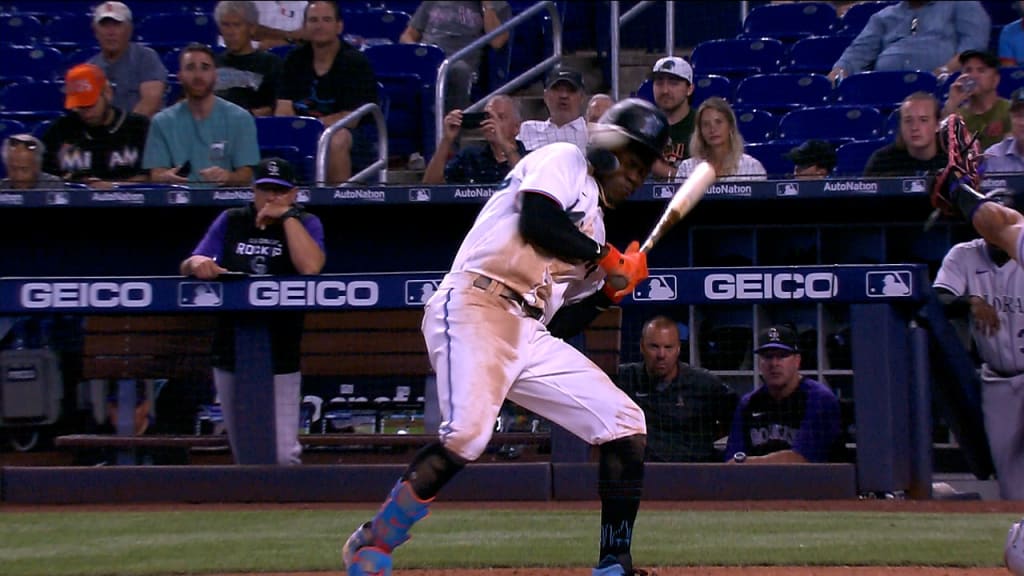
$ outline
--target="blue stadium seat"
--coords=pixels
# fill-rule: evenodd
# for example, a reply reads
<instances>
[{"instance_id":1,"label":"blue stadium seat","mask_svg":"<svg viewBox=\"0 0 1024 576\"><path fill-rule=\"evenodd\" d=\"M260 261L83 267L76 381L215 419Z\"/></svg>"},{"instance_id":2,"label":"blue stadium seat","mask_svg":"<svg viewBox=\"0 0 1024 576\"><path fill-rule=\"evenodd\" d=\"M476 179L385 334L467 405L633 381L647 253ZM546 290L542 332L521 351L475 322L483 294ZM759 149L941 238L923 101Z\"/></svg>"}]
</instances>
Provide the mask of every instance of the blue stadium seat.
<instances>
[{"instance_id":1,"label":"blue stadium seat","mask_svg":"<svg viewBox=\"0 0 1024 576\"><path fill-rule=\"evenodd\" d=\"M897 2L879 2L860 2L850 7L839 20L835 31L838 34L848 36L856 36L863 29L867 22L873 14L888 6Z\"/></svg>"},{"instance_id":2,"label":"blue stadium seat","mask_svg":"<svg viewBox=\"0 0 1024 576\"><path fill-rule=\"evenodd\" d=\"M434 94L438 68L446 56L438 46L426 44L388 44L368 47L364 52L371 64L378 82L382 85L389 100L389 112L387 120L389 155L405 156L418 151L428 158L435 148L434 133Z\"/></svg>"},{"instance_id":3,"label":"blue stadium seat","mask_svg":"<svg viewBox=\"0 0 1024 576\"><path fill-rule=\"evenodd\" d=\"M43 37L43 24L39 19L31 15L15 14L0 14L0 41L8 44L21 45L34 45L37 39Z\"/></svg>"},{"instance_id":4,"label":"blue stadium seat","mask_svg":"<svg viewBox=\"0 0 1024 576\"><path fill-rule=\"evenodd\" d=\"M169 74L177 75L180 67L179 63L179 59L181 51L181 47L168 50L159 55Z\"/></svg>"},{"instance_id":5,"label":"blue stadium seat","mask_svg":"<svg viewBox=\"0 0 1024 576\"><path fill-rule=\"evenodd\" d=\"M59 115L63 113L65 99L62 82L33 82L15 84L5 87L0 95L0 108L3 112L4 117L18 116L27 119Z\"/></svg>"},{"instance_id":6,"label":"blue stadium seat","mask_svg":"<svg viewBox=\"0 0 1024 576\"><path fill-rule=\"evenodd\" d=\"M763 38L765 39L718 39L701 42L694 48L691 58L694 69L699 70L701 74L716 74L738 79L747 75L777 72L785 51L785 45L777 39Z\"/></svg>"},{"instance_id":7,"label":"blue stadium seat","mask_svg":"<svg viewBox=\"0 0 1024 576\"><path fill-rule=\"evenodd\" d=\"M793 142L800 142L810 139L820 139L829 141L835 144L849 140L866 140L880 138L883 124L881 114L876 108L865 106L832 106L800 109L788 113L779 120L778 139Z\"/></svg>"},{"instance_id":8,"label":"blue stadium seat","mask_svg":"<svg viewBox=\"0 0 1024 576\"><path fill-rule=\"evenodd\" d=\"M899 132L900 120L900 112L898 108L889 113L886 119L883 128L883 137L890 139L894 139Z\"/></svg>"},{"instance_id":9,"label":"blue stadium seat","mask_svg":"<svg viewBox=\"0 0 1024 576\"><path fill-rule=\"evenodd\" d=\"M843 79L833 91L835 104L870 106L888 111L897 107L904 98L914 92L921 91L934 94L938 88L937 78L929 72L915 71L870 71L851 75Z\"/></svg>"},{"instance_id":10,"label":"blue stadium seat","mask_svg":"<svg viewBox=\"0 0 1024 576\"><path fill-rule=\"evenodd\" d=\"M93 45L97 43L91 24L91 17L86 13L79 14L63 14L50 20L45 26L42 37L43 43L63 49L71 49L87 45Z\"/></svg>"},{"instance_id":11,"label":"blue stadium seat","mask_svg":"<svg viewBox=\"0 0 1024 576\"><path fill-rule=\"evenodd\" d=\"M1013 91L1018 88L1024 87L1024 67L1006 67L1000 69L1000 80L997 91L1000 96L1005 98L1009 98Z\"/></svg>"},{"instance_id":12,"label":"blue stadium seat","mask_svg":"<svg viewBox=\"0 0 1024 576\"><path fill-rule=\"evenodd\" d=\"M409 13L391 10L372 9L365 11L353 11L345 8L342 13L342 18L344 22L344 33L366 39L386 39L393 43L397 43L402 33L405 29L411 17Z\"/></svg>"},{"instance_id":13,"label":"blue stadium seat","mask_svg":"<svg viewBox=\"0 0 1024 576\"><path fill-rule=\"evenodd\" d=\"M736 88L734 102L738 106L766 109L774 113L781 113L801 107L819 106L826 105L832 90L832 84L825 75L817 74L795 74L776 73L752 75L742 80Z\"/></svg>"},{"instance_id":14,"label":"blue stadium seat","mask_svg":"<svg viewBox=\"0 0 1024 576\"><path fill-rule=\"evenodd\" d=\"M837 162L832 174L839 176L861 176L867 161L876 150L892 142L883 138L870 140L856 140L842 145L836 150Z\"/></svg>"},{"instance_id":15,"label":"blue stadium seat","mask_svg":"<svg viewBox=\"0 0 1024 576\"><path fill-rule=\"evenodd\" d=\"M993 26L1002 26L1022 17L1017 8L1019 3L1013 2L1006 2L1002 0L981 0L983 5L991 20Z\"/></svg>"},{"instance_id":16,"label":"blue stadium seat","mask_svg":"<svg viewBox=\"0 0 1024 576\"><path fill-rule=\"evenodd\" d=\"M182 11L165 13L153 13L140 20L136 17L136 37L139 42L146 44L160 52L164 52L173 48L181 48L191 42L198 42L209 45L215 45L218 34L217 27L211 15Z\"/></svg>"},{"instance_id":17,"label":"blue stadium seat","mask_svg":"<svg viewBox=\"0 0 1024 576\"><path fill-rule=\"evenodd\" d=\"M0 119L0 142L7 137L7 136L26 132L26 127L24 123L20 121L12 119Z\"/></svg>"},{"instance_id":18,"label":"blue stadium seat","mask_svg":"<svg viewBox=\"0 0 1024 576\"><path fill-rule=\"evenodd\" d=\"M752 143L760 143L769 141L773 139L777 128L778 122L775 116L767 110L734 108L737 120L738 128L745 142Z\"/></svg>"},{"instance_id":19,"label":"blue stadium seat","mask_svg":"<svg viewBox=\"0 0 1024 576\"><path fill-rule=\"evenodd\" d=\"M648 78L643 81L635 92L634 96L649 101L647 102L655 103L653 91L653 83L652 79Z\"/></svg>"},{"instance_id":20,"label":"blue stadium seat","mask_svg":"<svg viewBox=\"0 0 1024 576\"><path fill-rule=\"evenodd\" d=\"M834 65L851 42L851 38L844 36L816 36L802 39L794 43L790 48L788 55L788 60L782 67L782 72L797 73L817 73L826 74L831 71Z\"/></svg>"},{"instance_id":21,"label":"blue stadium seat","mask_svg":"<svg viewBox=\"0 0 1024 576\"><path fill-rule=\"evenodd\" d=\"M301 182L312 181L315 175L315 162L319 138L324 128L322 122L317 118L296 116L296 117L273 116L269 117L256 117L257 137L262 156L278 155L286 159L296 167Z\"/></svg>"},{"instance_id":22,"label":"blue stadium seat","mask_svg":"<svg viewBox=\"0 0 1024 576\"><path fill-rule=\"evenodd\" d=\"M712 96L717 96L727 100L731 100L733 96L733 83L728 77L712 74L700 74L694 76L694 89L691 99L691 106L695 108L700 106L703 101Z\"/></svg>"},{"instance_id":23,"label":"blue stadium seat","mask_svg":"<svg viewBox=\"0 0 1024 576\"><path fill-rule=\"evenodd\" d=\"M761 162L770 178L788 175L793 172L793 163L787 158L784 155L797 145L796 143L780 141L772 141L774 142L755 143L747 144L744 149L744 152L757 159Z\"/></svg>"},{"instance_id":24,"label":"blue stadium seat","mask_svg":"<svg viewBox=\"0 0 1024 576\"><path fill-rule=\"evenodd\" d=\"M3 64L0 70L0 77L26 77L44 81L61 79L65 68L64 57L58 49L51 47L0 46L0 60Z\"/></svg>"},{"instance_id":25,"label":"blue stadium seat","mask_svg":"<svg viewBox=\"0 0 1024 576\"><path fill-rule=\"evenodd\" d=\"M786 42L790 42L810 36L829 34L838 21L835 9L831 4L824 2L798 2L794 3L764 5L755 8L749 13L744 21L742 38L775 38Z\"/></svg>"},{"instance_id":26,"label":"blue stadium seat","mask_svg":"<svg viewBox=\"0 0 1024 576\"><path fill-rule=\"evenodd\" d=\"M54 123L55 119L51 118L37 122L32 126L31 133L38 138L42 139L43 136L50 126Z\"/></svg>"}]
</instances>

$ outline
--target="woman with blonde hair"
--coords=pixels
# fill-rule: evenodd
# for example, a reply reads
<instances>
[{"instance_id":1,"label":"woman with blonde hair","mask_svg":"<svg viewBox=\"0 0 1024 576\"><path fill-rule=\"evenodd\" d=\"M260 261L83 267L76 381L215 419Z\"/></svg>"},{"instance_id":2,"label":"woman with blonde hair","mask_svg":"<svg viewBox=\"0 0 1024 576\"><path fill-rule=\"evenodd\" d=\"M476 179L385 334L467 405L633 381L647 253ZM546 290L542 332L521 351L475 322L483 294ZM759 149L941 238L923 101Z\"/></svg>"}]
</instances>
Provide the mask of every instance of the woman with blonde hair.
<instances>
[{"instance_id":1,"label":"woman with blonde hair","mask_svg":"<svg viewBox=\"0 0 1024 576\"><path fill-rule=\"evenodd\" d=\"M744 141L739 131L735 114L728 102L719 97L711 97L704 101L698 109L695 120L696 128L690 140L691 157L680 163L676 178L686 178L701 161L708 161L715 170L719 180L723 179L742 180L762 180L767 178L766 170L758 160L744 153Z\"/></svg>"}]
</instances>

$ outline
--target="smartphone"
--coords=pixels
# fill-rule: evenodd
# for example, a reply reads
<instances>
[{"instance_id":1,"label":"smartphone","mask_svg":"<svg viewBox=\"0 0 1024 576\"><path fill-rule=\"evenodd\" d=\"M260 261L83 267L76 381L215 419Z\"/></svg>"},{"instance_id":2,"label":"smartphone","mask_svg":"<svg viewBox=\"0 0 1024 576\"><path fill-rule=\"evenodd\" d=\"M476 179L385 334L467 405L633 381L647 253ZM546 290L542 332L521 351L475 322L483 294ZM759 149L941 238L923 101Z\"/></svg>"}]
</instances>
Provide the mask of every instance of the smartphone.
<instances>
[{"instance_id":1,"label":"smartphone","mask_svg":"<svg viewBox=\"0 0 1024 576\"><path fill-rule=\"evenodd\" d=\"M191 170L191 163L188 159L176 172L177 175L183 177L189 177Z\"/></svg>"},{"instance_id":2,"label":"smartphone","mask_svg":"<svg viewBox=\"0 0 1024 576\"><path fill-rule=\"evenodd\" d=\"M479 112L475 113L464 113L462 116L462 123L461 125L462 129L475 129L480 128L482 122L488 118L489 114L486 112Z\"/></svg>"}]
</instances>

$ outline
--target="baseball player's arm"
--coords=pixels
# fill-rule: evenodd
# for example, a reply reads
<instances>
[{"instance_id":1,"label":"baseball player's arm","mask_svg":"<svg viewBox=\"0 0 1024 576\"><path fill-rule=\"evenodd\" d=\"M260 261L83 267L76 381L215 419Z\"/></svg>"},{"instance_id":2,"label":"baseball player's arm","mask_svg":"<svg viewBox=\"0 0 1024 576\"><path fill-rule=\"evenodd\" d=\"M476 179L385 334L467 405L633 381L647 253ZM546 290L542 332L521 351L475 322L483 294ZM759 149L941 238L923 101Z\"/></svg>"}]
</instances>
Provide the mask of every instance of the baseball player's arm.
<instances>
[{"instance_id":1,"label":"baseball player's arm","mask_svg":"<svg viewBox=\"0 0 1024 576\"><path fill-rule=\"evenodd\" d=\"M324 268L325 256L323 249L323 230L319 219L307 215L308 223L299 218L286 218L282 223L285 232L291 260L297 271L302 275L317 274Z\"/></svg>"},{"instance_id":2,"label":"baseball player's arm","mask_svg":"<svg viewBox=\"0 0 1024 576\"><path fill-rule=\"evenodd\" d=\"M613 305L612 300L602 291L598 291L590 296L580 301L560 309L548 324L548 331L557 338L568 339L578 334L592 322L599 314Z\"/></svg>"},{"instance_id":3,"label":"baseball player's arm","mask_svg":"<svg viewBox=\"0 0 1024 576\"><path fill-rule=\"evenodd\" d=\"M523 191L522 196L522 205L519 231L524 240L563 261L573 263L597 261L607 254L607 248L580 231L571 221L566 213L556 201L541 192Z\"/></svg>"}]
</instances>

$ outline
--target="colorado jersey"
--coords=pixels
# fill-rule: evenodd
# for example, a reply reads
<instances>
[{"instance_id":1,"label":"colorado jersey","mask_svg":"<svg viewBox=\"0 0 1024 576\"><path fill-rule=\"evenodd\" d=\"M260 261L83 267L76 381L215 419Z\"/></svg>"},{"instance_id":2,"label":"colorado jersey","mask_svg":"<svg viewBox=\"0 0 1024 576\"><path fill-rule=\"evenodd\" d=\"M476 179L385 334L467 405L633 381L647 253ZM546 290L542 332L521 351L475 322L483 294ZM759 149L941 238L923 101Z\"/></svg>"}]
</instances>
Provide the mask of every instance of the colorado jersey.
<instances>
[{"instance_id":1,"label":"colorado jersey","mask_svg":"<svg viewBox=\"0 0 1024 576\"><path fill-rule=\"evenodd\" d=\"M548 320L564 301L575 301L594 293L603 281L604 273L598 268L587 263L576 265L564 262L544 253L525 241L519 232L519 215L522 201L520 192L527 191L544 194L560 206L579 230L600 244L605 244L605 231L598 184L588 172L587 160L580 148L568 143L554 143L525 156L508 175L503 188L496 192L483 207L455 257L451 271L477 273L499 281L519 293L532 306L543 309Z\"/></svg>"},{"instance_id":2,"label":"colorado jersey","mask_svg":"<svg viewBox=\"0 0 1024 576\"><path fill-rule=\"evenodd\" d=\"M990 368L1001 374L1024 374L1024 272L1016 261L1009 260L1000 267L990 257L986 243L981 238L955 245L946 255L933 285L948 290L958 296L978 296L995 309L999 319L999 329L990 337L972 328L972 334L981 357Z\"/></svg>"}]
</instances>

